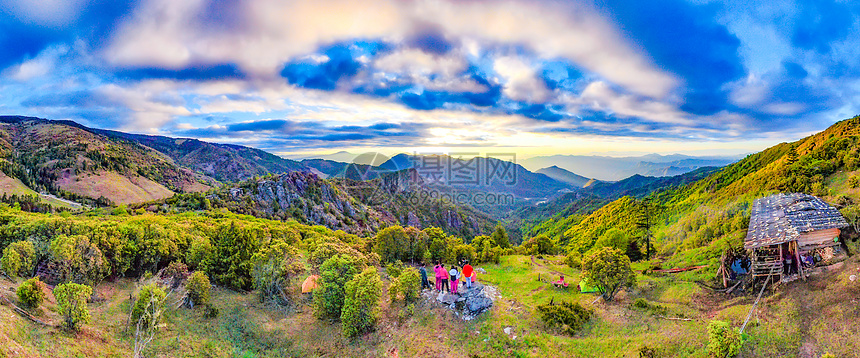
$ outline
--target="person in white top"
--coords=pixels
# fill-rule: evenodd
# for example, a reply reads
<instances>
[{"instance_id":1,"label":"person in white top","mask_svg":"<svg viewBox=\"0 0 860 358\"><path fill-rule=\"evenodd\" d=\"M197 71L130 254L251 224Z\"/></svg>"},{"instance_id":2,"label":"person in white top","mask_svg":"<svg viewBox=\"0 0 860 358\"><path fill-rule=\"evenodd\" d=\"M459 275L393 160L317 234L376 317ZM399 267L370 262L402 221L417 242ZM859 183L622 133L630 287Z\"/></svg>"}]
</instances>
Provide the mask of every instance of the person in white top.
<instances>
[{"instance_id":1,"label":"person in white top","mask_svg":"<svg viewBox=\"0 0 860 358\"><path fill-rule=\"evenodd\" d=\"M452 266L451 270L449 271L450 279L451 290L449 291L453 294L457 294L458 292L458 287L459 271L458 271L456 266Z\"/></svg>"}]
</instances>

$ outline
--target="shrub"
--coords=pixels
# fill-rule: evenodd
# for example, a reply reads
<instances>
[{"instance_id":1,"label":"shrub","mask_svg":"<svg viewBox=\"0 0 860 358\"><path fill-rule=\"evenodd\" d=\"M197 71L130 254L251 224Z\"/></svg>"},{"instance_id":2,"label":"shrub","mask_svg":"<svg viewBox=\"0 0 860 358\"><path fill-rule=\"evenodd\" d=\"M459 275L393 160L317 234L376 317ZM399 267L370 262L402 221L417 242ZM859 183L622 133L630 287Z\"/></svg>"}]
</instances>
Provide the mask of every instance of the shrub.
<instances>
[{"instance_id":1,"label":"shrub","mask_svg":"<svg viewBox=\"0 0 860 358\"><path fill-rule=\"evenodd\" d=\"M558 329L567 334L572 335L579 331L591 318L594 313L590 310L585 308L578 303L563 302L556 304L551 303L537 306L537 311L541 319L547 326Z\"/></svg>"},{"instance_id":2,"label":"shrub","mask_svg":"<svg viewBox=\"0 0 860 358\"><path fill-rule=\"evenodd\" d=\"M617 292L623 287L632 287L635 283L635 275L630 267L630 261L627 256L617 249L610 247L603 247L589 255L582 261L582 268L585 277L589 282L597 287L606 301L611 301Z\"/></svg>"},{"instance_id":3,"label":"shrub","mask_svg":"<svg viewBox=\"0 0 860 358\"><path fill-rule=\"evenodd\" d=\"M19 241L8 245L3 251L2 258L0 258L0 268L10 276L29 276L33 271L36 261L36 255L34 247L32 243L28 241Z\"/></svg>"},{"instance_id":4,"label":"shrub","mask_svg":"<svg viewBox=\"0 0 860 358\"><path fill-rule=\"evenodd\" d=\"M395 261L386 265L386 272L390 278L396 278L400 276L402 272L405 268L404 264L399 260Z\"/></svg>"},{"instance_id":5,"label":"shrub","mask_svg":"<svg viewBox=\"0 0 860 358\"><path fill-rule=\"evenodd\" d=\"M375 269L368 268L356 275L353 279L346 283L344 304L341 316L340 315L344 336L349 337L353 337L365 332L372 330L375 326L379 315L379 301L382 288L382 283Z\"/></svg>"},{"instance_id":6,"label":"shrub","mask_svg":"<svg viewBox=\"0 0 860 358\"><path fill-rule=\"evenodd\" d=\"M160 306L164 303L166 296L165 291L153 284L149 284L142 287L132 309L131 319L135 324L139 324L142 329L147 329L157 326L159 315L154 313L159 311Z\"/></svg>"},{"instance_id":7,"label":"shrub","mask_svg":"<svg viewBox=\"0 0 860 358\"><path fill-rule=\"evenodd\" d=\"M253 265L252 276L254 280L254 287L258 290L261 302L272 300L280 304L284 305L288 303L287 293L289 292L289 287L294 278L301 274L305 269L299 258L298 250L282 241L277 241L272 244L264 247L252 257Z\"/></svg>"},{"instance_id":8,"label":"shrub","mask_svg":"<svg viewBox=\"0 0 860 358\"><path fill-rule=\"evenodd\" d=\"M206 304L205 306L204 304L203 315L204 317L210 319L217 318L219 314L219 310L215 307L210 304Z\"/></svg>"},{"instance_id":9,"label":"shrub","mask_svg":"<svg viewBox=\"0 0 860 358\"><path fill-rule=\"evenodd\" d=\"M19 286L16 292L18 299L22 305L28 308L33 309L37 308L44 300L46 296L45 289L48 287L37 277L35 277L27 280Z\"/></svg>"},{"instance_id":10,"label":"shrub","mask_svg":"<svg viewBox=\"0 0 860 358\"><path fill-rule=\"evenodd\" d=\"M727 322L723 321L711 321L708 326L709 343L708 344L708 351L711 356L720 358L733 357L739 353L742 343L740 334Z\"/></svg>"},{"instance_id":11,"label":"shrub","mask_svg":"<svg viewBox=\"0 0 860 358\"><path fill-rule=\"evenodd\" d=\"M81 235L75 235L69 236L63 235L59 235L54 238L50 245L50 249L53 260L59 265L63 281L68 282L82 283L91 285L96 283L106 277L110 272L110 266L102 252L87 236Z\"/></svg>"},{"instance_id":12,"label":"shrub","mask_svg":"<svg viewBox=\"0 0 860 358\"><path fill-rule=\"evenodd\" d=\"M185 300L185 306L192 308L196 305L205 305L209 303L211 286L208 276L203 271L194 271L189 277L186 283L186 288L187 294Z\"/></svg>"},{"instance_id":13,"label":"shrub","mask_svg":"<svg viewBox=\"0 0 860 358\"><path fill-rule=\"evenodd\" d=\"M581 259L581 255L578 251L574 250L571 250L567 255L565 259L565 263L570 267L573 268L580 269L582 265Z\"/></svg>"},{"instance_id":14,"label":"shrub","mask_svg":"<svg viewBox=\"0 0 860 358\"><path fill-rule=\"evenodd\" d=\"M389 297L392 302L396 301L399 296L403 296L404 302L406 304L414 301L418 298L420 289L420 274L413 268L405 268L405 269L400 276L393 280L391 285L389 288Z\"/></svg>"},{"instance_id":15,"label":"shrub","mask_svg":"<svg viewBox=\"0 0 860 358\"><path fill-rule=\"evenodd\" d=\"M667 308L658 304L653 304L642 298L637 298L632 305L633 308L640 310L644 312L656 315L666 315L668 311Z\"/></svg>"},{"instance_id":16,"label":"shrub","mask_svg":"<svg viewBox=\"0 0 860 358\"><path fill-rule=\"evenodd\" d=\"M315 250L311 252L310 256L308 261L314 269L319 269L324 262L335 255L340 255L346 257L351 257L353 261L365 264L367 261L365 255L358 251L342 243L330 242L326 242L317 246Z\"/></svg>"},{"instance_id":17,"label":"shrub","mask_svg":"<svg viewBox=\"0 0 860 358\"><path fill-rule=\"evenodd\" d=\"M341 317L342 308L344 304L345 286L353 277L360 272L362 265L349 256L335 255L324 262L320 267L320 277L318 281L318 286L313 293L313 303L315 315L319 318L337 319Z\"/></svg>"},{"instance_id":18,"label":"shrub","mask_svg":"<svg viewBox=\"0 0 860 358\"><path fill-rule=\"evenodd\" d=\"M186 265L180 261L172 261L168 266L162 273L161 276L171 288L177 288L187 279L190 274Z\"/></svg>"},{"instance_id":19,"label":"shrub","mask_svg":"<svg viewBox=\"0 0 860 358\"><path fill-rule=\"evenodd\" d=\"M91 317L87 306L87 302L92 293L92 288L86 285L74 283L58 284L53 292L59 307L59 312L64 318L64 326L71 331L78 331L82 326L90 321Z\"/></svg>"}]
</instances>

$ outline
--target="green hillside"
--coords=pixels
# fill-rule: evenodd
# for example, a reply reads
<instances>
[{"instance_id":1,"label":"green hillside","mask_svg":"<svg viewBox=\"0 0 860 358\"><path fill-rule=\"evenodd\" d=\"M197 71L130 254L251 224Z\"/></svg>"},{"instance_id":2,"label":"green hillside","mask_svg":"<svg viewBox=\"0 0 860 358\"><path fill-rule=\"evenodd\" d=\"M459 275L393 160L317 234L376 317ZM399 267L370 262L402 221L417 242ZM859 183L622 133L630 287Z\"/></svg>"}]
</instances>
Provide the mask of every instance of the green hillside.
<instances>
[{"instance_id":1,"label":"green hillside","mask_svg":"<svg viewBox=\"0 0 860 358\"><path fill-rule=\"evenodd\" d=\"M837 206L853 220L857 209L853 203L860 202L860 197L848 183L860 166L860 116L836 123L824 131L791 143L783 143L751 155L692 183L652 193L649 198L656 208L653 231L659 253L675 263L689 265L714 263L725 248L741 246L748 222L749 206L754 199L775 192L801 192L816 195ZM632 197L623 197L586 216L573 215L561 220L551 220L552 225L564 227L564 234L554 237L569 249L583 252L590 249L596 239L610 228L617 228L634 238L640 238L645 234L636 224L636 218L641 216L641 208ZM562 232L558 227L546 231L554 233Z\"/></svg>"}]
</instances>

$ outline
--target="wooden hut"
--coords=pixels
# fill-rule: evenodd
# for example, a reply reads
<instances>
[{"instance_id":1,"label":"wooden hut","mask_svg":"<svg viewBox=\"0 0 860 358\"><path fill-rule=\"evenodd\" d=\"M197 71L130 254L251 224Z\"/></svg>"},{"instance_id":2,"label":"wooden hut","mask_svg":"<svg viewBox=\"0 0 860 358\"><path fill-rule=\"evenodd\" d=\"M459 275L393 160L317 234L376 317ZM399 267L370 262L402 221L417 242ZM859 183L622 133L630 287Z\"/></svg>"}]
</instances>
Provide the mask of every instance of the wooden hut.
<instances>
[{"instance_id":1,"label":"wooden hut","mask_svg":"<svg viewBox=\"0 0 860 358\"><path fill-rule=\"evenodd\" d=\"M748 232L744 244L745 249L751 252L751 273L755 276L784 275L783 259L790 255L800 277L805 277L801 258L811 257L821 250L839 250L839 241L840 229L847 227L847 223L838 210L829 205L819 198L811 195L799 193L777 194L757 199L753 204Z\"/></svg>"}]
</instances>

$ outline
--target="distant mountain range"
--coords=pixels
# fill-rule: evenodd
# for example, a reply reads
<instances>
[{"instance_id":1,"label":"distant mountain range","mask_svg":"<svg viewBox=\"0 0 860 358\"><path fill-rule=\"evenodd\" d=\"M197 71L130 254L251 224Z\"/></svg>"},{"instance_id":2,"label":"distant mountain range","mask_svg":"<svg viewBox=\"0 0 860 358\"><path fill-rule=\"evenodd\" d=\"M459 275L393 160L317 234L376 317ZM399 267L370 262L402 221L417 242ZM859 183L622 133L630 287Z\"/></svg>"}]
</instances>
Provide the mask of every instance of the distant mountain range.
<instances>
[{"instance_id":1,"label":"distant mountain range","mask_svg":"<svg viewBox=\"0 0 860 358\"><path fill-rule=\"evenodd\" d=\"M606 181L617 181L635 175L651 176L658 177L680 175L704 167L721 167L736 162L741 157L698 157L675 154L669 155L650 154L642 156L624 157L565 155L542 156L526 159L518 162L525 168L534 171L554 166L568 171L580 176Z\"/></svg>"},{"instance_id":2,"label":"distant mountain range","mask_svg":"<svg viewBox=\"0 0 860 358\"><path fill-rule=\"evenodd\" d=\"M535 172L537 173L546 175L551 178L568 184L580 188L593 184L595 180L587 178L558 167L559 166L550 166L552 167L543 168Z\"/></svg>"}]
</instances>

